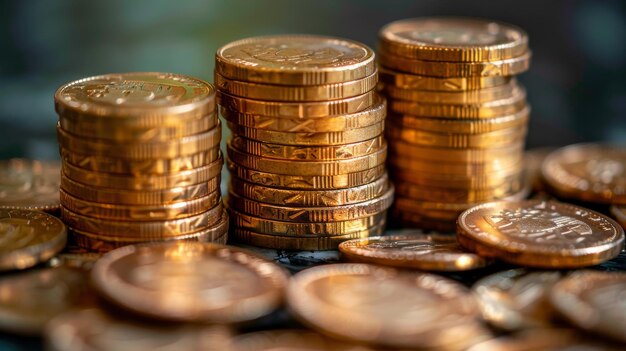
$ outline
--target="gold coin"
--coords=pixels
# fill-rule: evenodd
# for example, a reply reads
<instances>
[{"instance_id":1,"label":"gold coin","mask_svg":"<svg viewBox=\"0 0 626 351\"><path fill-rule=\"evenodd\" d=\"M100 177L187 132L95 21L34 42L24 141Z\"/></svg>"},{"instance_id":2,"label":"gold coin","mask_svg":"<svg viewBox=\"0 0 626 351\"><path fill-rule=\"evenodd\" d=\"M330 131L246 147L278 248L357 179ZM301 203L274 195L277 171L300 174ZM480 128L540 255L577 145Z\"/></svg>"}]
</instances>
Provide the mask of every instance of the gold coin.
<instances>
[{"instance_id":1,"label":"gold coin","mask_svg":"<svg viewBox=\"0 0 626 351\"><path fill-rule=\"evenodd\" d=\"M452 62L415 60L392 55L382 49L379 56L380 64L389 68L414 74L438 77L455 77L492 76L510 76L519 74L525 72L529 68L531 56L531 52L527 51L519 56L496 61L470 62Z\"/></svg>"},{"instance_id":2,"label":"gold coin","mask_svg":"<svg viewBox=\"0 0 626 351\"><path fill-rule=\"evenodd\" d=\"M427 103L458 104L475 104L482 103L509 98L513 96L517 83L515 79L513 79L505 84L493 87L476 90L453 92L429 91L425 91L413 89L406 89L400 88L390 85L384 86L383 90L390 98L395 99Z\"/></svg>"},{"instance_id":3,"label":"gold coin","mask_svg":"<svg viewBox=\"0 0 626 351\"><path fill-rule=\"evenodd\" d=\"M599 144L576 144L559 149L548 155L542 165L542 174L550 189L560 196L590 202L616 204L626 204L626 148Z\"/></svg>"},{"instance_id":4,"label":"gold coin","mask_svg":"<svg viewBox=\"0 0 626 351\"><path fill-rule=\"evenodd\" d=\"M423 91L445 92L449 91L454 92L468 91L494 87L508 83L512 78L508 76L472 77L449 77L445 78L439 77L432 77L420 75L416 75L389 69L383 67L379 67L379 81L387 86L390 85L403 89L415 89Z\"/></svg>"},{"instance_id":5,"label":"gold coin","mask_svg":"<svg viewBox=\"0 0 626 351\"><path fill-rule=\"evenodd\" d=\"M75 153L94 156L117 157L136 160L154 159L173 158L195 154L211 149L219 145L221 138L221 123L218 122L217 126L207 132L166 142L153 142L147 143L143 142L123 143L90 140L73 136L64 131L59 127L57 127L57 133L61 147Z\"/></svg>"},{"instance_id":6,"label":"gold coin","mask_svg":"<svg viewBox=\"0 0 626 351\"><path fill-rule=\"evenodd\" d=\"M272 159L255 156L241 152L233 148L229 143L227 146L227 152L230 160L244 167L264 172L289 175L306 176L322 175L324 176L348 174L374 168L384 163L386 158L387 150L386 145L380 149L364 156L360 156L347 159L328 161L311 161L295 162L290 160Z\"/></svg>"},{"instance_id":7,"label":"gold coin","mask_svg":"<svg viewBox=\"0 0 626 351\"><path fill-rule=\"evenodd\" d=\"M244 138L235 134L229 141L230 145L241 152L256 156L274 159L300 161L341 160L364 156L387 147L383 136L379 136L372 139L354 143L341 145L317 146L301 145L303 146L277 144L262 142Z\"/></svg>"},{"instance_id":8,"label":"gold coin","mask_svg":"<svg viewBox=\"0 0 626 351\"><path fill-rule=\"evenodd\" d=\"M378 76L376 70L374 73L366 77L360 79L339 83L323 85L287 86L253 83L228 79L216 72L215 75L215 85L218 90L231 95L247 98L272 101L283 101L287 102L296 101L322 101L342 99L356 96L364 94L374 89L378 81Z\"/></svg>"},{"instance_id":9,"label":"gold coin","mask_svg":"<svg viewBox=\"0 0 626 351\"><path fill-rule=\"evenodd\" d=\"M360 79L371 75L376 71L375 54L370 48L363 44L353 41L333 37L304 35L275 35L249 38L232 42L218 49L216 56L216 72L229 79L261 83L283 85L320 85L345 82Z\"/></svg>"},{"instance_id":10,"label":"gold coin","mask_svg":"<svg viewBox=\"0 0 626 351\"><path fill-rule=\"evenodd\" d=\"M451 203L472 203L486 201L490 201L510 196L521 191L526 184L522 179L517 179L513 181L504 183L501 185L493 188L479 189L455 189L418 186L409 183L401 182L395 182L396 193L406 198L418 200L433 201L441 201Z\"/></svg>"},{"instance_id":11,"label":"gold coin","mask_svg":"<svg viewBox=\"0 0 626 351\"><path fill-rule=\"evenodd\" d=\"M155 175L144 174L139 176L133 176L95 172L77 167L66 162L63 162L63 175L75 181L92 187L116 189L137 190L161 190L172 188L184 187L209 181L211 179L220 175L223 162L222 157L220 159L210 164L197 168L191 170L174 173Z\"/></svg>"},{"instance_id":12,"label":"gold coin","mask_svg":"<svg viewBox=\"0 0 626 351\"><path fill-rule=\"evenodd\" d=\"M419 172L399 170L392 168L390 170L391 177L394 182L401 181L416 185L437 187L453 189L478 189L493 188L522 177L525 171L521 169L522 163L518 166L509 168L501 171L469 176Z\"/></svg>"},{"instance_id":13,"label":"gold coin","mask_svg":"<svg viewBox=\"0 0 626 351\"><path fill-rule=\"evenodd\" d=\"M473 134L478 134L492 132L500 130L524 126L528 123L530 107L526 106L525 108L511 115L479 120L460 120L420 117L408 115L404 115L390 114L387 119L388 126L401 126L407 128L422 130L431 132L446 133Z\"/></svg>"},{"instance_id":14,"label":"gold coin","mask_svg":"<svg viewBox=\"0 0 626 351\"><path fill-rule=\"evenodd\" d=\"M555 285L550 294L550 301L560 314L579 328L597 333L611 338L622 343L626 342L626 323L623 318L626 313L623 295L626 290L626 275L622 272L614 272L580 271L572 274Z\"/></svg>"},{"instance_id":15,"label":"gold coin","mask_svg":"<svg viewBox=\"0 0 626 351\"><path fill-rule=\"evenodd\" d=\"M361 345L356 345L335 340L328 338L314 332L300 329L281 329L277 330L266 330L238 335L231 340L231 345L233 350L244 351L261 351L284 350L330 351L373 351L366 347Z\"/></svg>"},{"instance_id":16,"label":"gold coin","mask_svg":"<svg viewBox=\"0 0 626 351\"><path fill-rule=\"evenodd\" d=\"M389 140L389 149L395 153L403 155L410 158L433 162L472 164L500 163L502 160L510 158L513 155L521 155L524 151L524 142L522 141L507 147L483 149L456 149L436 148L414 145L402 142L398 142Z\"/></svg>"},{"instance_id":17,"label":"gold coin","mask_svg":"<svg viewBox=\"0 0 626 351\"><path fill-rule=\"evenodd\" d=\"M611 206L610 211L611 213L619 224L624 228L626 228L626 207L622 206Z\"/></svg>"},{"instance_id":18,"label":"gold coin","mask_svg":"<svg viewBox=\"0 0 626 351\"><path fill-rule=\"evenodd\" d=\"M0 209L16 209L33 210L54 211L59 209L59 192L61 168L59 163L22 159L13 159L6 161L0 161Z\"/></svg>"},{"instance_id":19,"label":"gold coin","mask_svg":"<svg viewBox=\"0 0 626 351\"><path fill-rule=\"evenodd\" d=\"M429 146L434 147L463 149L490 148L497 148L509 146L524 140L527 133L527 127L506 129L479 134L464 134L438 133L406 128L398 128L391 126L384 131L389 140L398 140L413 145Z\"/></svg>"},{"instance_id":20,"label":"gold coin","mask_svg":"<svg viewBox=\"0 0 626 351\"><path fill-rule=\"evenodd\" d=\"M549 294L553 286L565 275L561 271L530 271L526 269L514 269L496 273L481 279L472 286L472 290L482 312L484 319L494 326L506 330L517 330L535 328L550 327L555 317L555 312L549 303Z\"/></svg>"},{"instance_id":21,"label":"gold coin","mask_svg":"<svg viewBox=\"0 0 626 351\"><path fill-rule=\"evenodd\" d=\"M345 221L368 217L379 213L388 209L393 201L394 188L391 184L389 188L382 196L369 200L354 204L343 205L324 207L291 207L268 204L248 199L235 194L232 190L229 194L229 208L257 217L280 221L305 223L310 222L332 222Z\"/></svg>"},{"instance_id":22,"label":"gold coin","mask_svg":"<svg viewBox=\"0 0 626 351\"><path fill-rule=\"evenodd\" d=\"M358 238L380 235L384 232L385 226L384 220L378 225L362 230L342 235L314 236L290 236L276 235L257 233L252 231L236 228L232 229L232 236L233 240L250 245L267 248L272 248L284 250L335 250L342 241Z\"/></svg>"},{"instance_id":23,"label":"gold coin","mask_svg":"<svg viewBox=\"0 0 626 351\"><path fill-rule=\"evenodd\" d=\"M179 219L197 215L207 210L216 206L221 199L220 192L215 191L206 196L201 197L190 200L167 204L151 205L144 205L142 206L134 205L105 204L86 201L75 197L61 190L61 196L63 207L72 212L91 217L103 219L108 219L126 221L147 221Z\"/></svg>"},{"instance_id":24,"label":"gold coin","mask_svg":"<svg viewBox=\"0 0 626 351\"><path fill-rule=\"evenodd\" d=\"M59 116L59 124L62 129L73 135L85 138L112 140L120 142L157 142L170 141L189 136L205 132L215 127L219 119L214 111L212 114L195 119L186 120L176 125L169 125L141 127L119 123L112 123L109 121L97 118L87 120L83 119L78 122L63 115Z\"/></svg>"},{"instance_id":25,"label":"gold coin","mask_svg":"<svg viewBox=\"0 0 626 351\"><path fill-rule=\"evenodd\" d=\"M73 212L62 206L61 209L61 217L68 226L73 229L110 237L133 238L142 239L167 238L179 236L203 230L214 225L220 220L223 211L223 207L220 201L217 205L198 214L183 218L163 220L141 221L102 219L93 217L79 213Z\"/></svg>"},{"instance_id":26,"label":"gold coin","mask_svg":"<svg viewBox=\"0 0 626 351\"><path fill-rule=\"evenodd\" d=\"M92 120L96 118L105 120L112 124L128 124L143 127L161 127L167 125L177 125L186 120L200 118L209 114L215 110L215 91L212 85L196 78L176 74L151 72L112 74L86 78L63 85L55 92L55 108L58 114L71 119L78 123Z\"/></svg>"},{"instance_id":27,"label":"gold coin","mask_svg":"<svg viewBox=\"0 0 626 351\"><path fill-rule=\"evenodd\" d=\"M364 110L355 113L339 116L326 116L318 118L280 117L258 115L241 113L235 110L220 107L220 112L223 117L234 125L239 125L244 127L291 133L318 133L341 132L355 129L359 129L378 124L384 120L386 115L386 100L379 95L375 96L375 104Z\"/></svg>"},{"instance_id":28,"label":"gold coin","mask_svg":"<svg viewBox=\"0 0 626 351\"><path fill-rule=\"evenodd\" d=\"M477 309L472 296L461 284L444 277L425 273L401 272L394 269L365 264L332 264L310 268L296 274L290 282L287 291L287 302L290 309L298 319L323 333L336 337L388 347L407 348L445 348L462 344L467 346L486 337L477 319Z\"/></svg>"},{"instance_id":29,"label":"gold coin","mask_svg":"<svg viewBox=\"0 0 626 351\"><path fill-rule=\"evenodd\" d=\"M478 255L464 251L458 244L455 236L435 233L426 234L420 233L415 234L372 237L345 241L339 245L339 250L344 257L351 261L361 262L431 271L441 271L446 272L470 270L486 266L489 262Z\"/></svg>"},{"instance_id":30,"label":"gold coin","mask_svg":"<svg viewBox=\"0 0 626 351\"><path fill-rule=\"evenodd\" d=\"M243 167L227 159L227 166L232 175L252 183L270 187L290 189L315 190L332 189L343 189L368 184L381 177L386 171L384 164L362 171L340 175L317 176L285 175L257 171Z\"/></svg>"},{"instance_id":31,"label":"gold coin","mask_svg":"<svg viewBox=\"0 0 626 351\"><path fill-rule=\"evenodd\" d=\"M523 153L512 155L508 158L487 163L468 163L434 162L426 160L414 159L412 154L408 154L399 152L390 152L388 159L388 165L392 168L397 170L426 172L431 173L469 176L488 173L492 172L496 172L514 167L524 161Z\"/></svg>"},{"instance_id":32,"label":"gold coin","mask_svg":"<svg viewBox=\"0 0 626 351\"><path fill-rule=\"evenodd\" d=\"M161 321L136 320L112 311L104 305L99 308L95 306L69 312L53 319L47 327L45 332L46 350L55 351L72 351L89 349L94 351L117 350L135 350L139 351L156 350L227 350L230 342L231 332L227 327L196 324L165 323Z\"/></svg>"},{"instance_id":33,"label":"gold coin","mask_svg":"<svg viewBox=\"0 0 626 351\"><path fill-rule=\"evenodd\" d=\"M342 145L360 142L378 137L384 132L384 122L380 122L376 124L361 128L335 132L297 132L289 133L260 129L250 128L228 122L228 126L233 135L238 135L250 139L270 143L301 146L308 145Z\"/></svg>"},{"instance_id":34,"label":"gold coin","mask_svg":"<svg viewBox=\"0 0 626 351\"><path fill-rule=\"evenodd\" d=\"M313 222L303 223L280 221L256 217L242 213L232 208L228 208L230 215L233 227L237 229L247 230L262 234L296 237L307 236L339 236L353 233L365 230L374 226L380 225L386 218L386 212L384 211L368 217L336 222Z\"/></svg>"},{"instance_id":35,"label":"gold coin","mask_svg":"<svg viewBox=\"0 0 626 351\"><path fill-rule=\"evenodd\" d=\"M487 103L466 105L460 104L438 104L422 103L398 100L388 100L389 112L425 117L455 119L467 120L476 119L494 118L514 114L523 110L526 106L526 93L522 86L518 86L515 90L514 96L510 98L492 101Z\"/></svg>"},{"instance_id":36,"label":"gold coin","mask_svg":"<svg viewBox=\"0 0 626 351\"><path fill-rule=\"evenodd\" d=\"M95 188L90 185L80 183L72 180L66 177L62 177L61 182L61 189L70 194L78 198L93 202L126 205L156 205L158 206L186 201L209 195L214 192L219 188L221 178L219 175L205 182L186 186L176 187L159 190L143 191L145 190L122 190L106 188Z\"/></svg>"},{"instance_id":37,"label":"gold coin","mask_svg":"<svg viewBox=\"0 0 626 351\"><path fill-rule=\"evenodd\" d=\"M370 183L359 186L335 190L309 190L307 191L272 188L267 186L250 183L236 177L231 177L231 190L237 194L252 200L272 204L286 206L321 207L336 206L352 204L370 200L383 195L389 188L388 175L384 175Z\"/></svg>"},{"instance_id":38,"label":"gold coin","mask_svg":"<svg viewBox=\"0 0 626 351\"><path fill-rule=\"evenodd\" d=\"M522 29L509 24L478 19L462 18L412 18L393 22L382 28L379 34L381 48L394 55L419 60L464 62L478 62L500 60L519 56L528 50L528 36Z\"/></svg>"},{"instance_id":39,"label":"gold coin","mask_svg":"<svg viewBox=\"0 0 626 351\"><path fill-rule=\"evenodd\" d=\"M0 209L0 239L2 243L0 250L0 271L18 270L31 267L41 262L45 262L63 249L67 240L67 233L66 226L57 218L44 212L15 209Z\"/></svg>"},{"instance_id":40,"label":"gold coin","mask_svg":"<svg viewBox=\"0 0 626 351\"><path fill-rule=\"evenodd\" d=\"M624 246L624 231L616 222L601 214L576 206L562 203L531 200L516 202L493 202L476 206L464 212L458 219L458 238L461 245L483 256L497 258L507 262L533 267L550 268L571 268L588 266L601 263L617 256Z\"/></svg>"},{"instance_id":41,"label":"gold coin","mask_svg":"<svg viewBox=\"0 0 626 351\"><path fill-rule=\"evenodd\" d=\"M80 154L72 152L63 148L60 149L61 157L64 161L86 170L97 172L127 174L135 175L176 173L183 171L190 171L194 169L199 168L219 160L221 156L219 144L209 150L190 155L173 158L169 158L138 160L131 160L122 158Z\"/></svg>"},{"instance_id":42,"label":"gold coin","mask_svg":"<svg viewBox=\"0 0 626 351\"><path fill-rule=\"evenodd\" d=\"M270 313L281 304L283 292L288 280L288 275L284 269L270 261L249 251L234 247L204 243L176 242L123 247L105 254L95 265L92 271L92 279L97 289L111 301L126 309L155 318L182 321L225 323L241 322L255 319Z\"/></svg>"}]
</instances>

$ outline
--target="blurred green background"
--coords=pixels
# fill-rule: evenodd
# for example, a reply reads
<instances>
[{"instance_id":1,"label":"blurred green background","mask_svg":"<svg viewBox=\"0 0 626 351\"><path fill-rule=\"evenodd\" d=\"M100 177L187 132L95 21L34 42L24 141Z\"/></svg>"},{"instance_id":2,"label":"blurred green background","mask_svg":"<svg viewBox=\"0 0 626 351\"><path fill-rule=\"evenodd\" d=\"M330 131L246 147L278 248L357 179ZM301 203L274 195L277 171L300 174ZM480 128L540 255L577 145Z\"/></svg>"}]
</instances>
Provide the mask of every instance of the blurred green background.
<instances>
[{"instance_id":1,"label":"blurred green background","mask_svg":"<svg viewBox=\"0 0 626 351\"><path fill-rule=\"evenodd\" d=\"M484 17L512 23L523 27L529 34L534 55L530 71L519 78L526 86L533 109L528 146L560 145L584 141L626 142L626 18L626 3L622 1L403 1L329 0L304 1L286 0L247 1L241 0L178 0L116 0L110 1L44 0L0 1L0 153L0 157L29 157L53 159L58 157L55 132L56 117L53 107L53 95L56 88L67 81L102 73L132 71L168 71L192 75L212 81L213 55L218 47L238 38L275 33L310 33L331 35L355 39L375 47L379 28L390 21L408 17L450 15Z\"/></svg>"}]
</instances>

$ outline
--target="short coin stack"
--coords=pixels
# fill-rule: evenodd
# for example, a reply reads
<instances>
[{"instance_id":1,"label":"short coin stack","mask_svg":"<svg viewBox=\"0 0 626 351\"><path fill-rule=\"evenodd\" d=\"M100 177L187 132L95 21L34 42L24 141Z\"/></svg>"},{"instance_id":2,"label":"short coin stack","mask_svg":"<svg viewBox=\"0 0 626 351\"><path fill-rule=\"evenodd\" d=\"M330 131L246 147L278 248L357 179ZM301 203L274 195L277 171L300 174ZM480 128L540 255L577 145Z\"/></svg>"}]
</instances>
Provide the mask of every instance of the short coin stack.
<instances>
[{"instance_id":1,"label":"short coin stack","mask_svg":"<svg viewBox=\"0 0 626 351\"><path fill-rule=\"evenodd\" d=\"M457 215L474 204L497 199L516 199L525 197L527 192L523 177L523 151L529 113L524 90L512 76L525 71L529 67L530 53L525 32L513 26L480 20L435 18L403 20L389 24L380 31L380 75L389 106L386 133L389 144L389 160L390 172L398 194L393 212L404 223L432 229L453 230Z\"/></svg>"},{"instance_id":2,"label":"short coin stack","mask_svg":"<svg viewBox=\"0 0 626 351\"><path fill-rule=\"evenodd\" d=\"M60 119L57 129L62 160L61 201L61 217L70 228L75 244L93 251L107 251L116 247L139 242L170 240L189 240L226 242L229 218L223 208L220 193L220 174L223 162L220 152L221 126L215 110L215 91L211 85L195 78L165 73L127 73L91 77L60 86L55 95L55 106Z\"/></svg>"},{"instance_id":3,"label":"short coin stack","mask_svg":"<svg viewBox=\"0 0 626 351\"><path fill-rule=\"evenodd\" d=\"M393 191L386 176L385 163L387 149L383 134L386 102L375 92L377 75L373 51L361 43L336 38L301 35L260 37L235 41L217 51L215 77L221 114L227 120L232 136L228 144L228 166L232 176L228 205L233 225L232 235L240 242L271 248L320 250L336 248L342 240L379 234L384 228L386 212L392 201Z\"/></svg>"}]
</instances>

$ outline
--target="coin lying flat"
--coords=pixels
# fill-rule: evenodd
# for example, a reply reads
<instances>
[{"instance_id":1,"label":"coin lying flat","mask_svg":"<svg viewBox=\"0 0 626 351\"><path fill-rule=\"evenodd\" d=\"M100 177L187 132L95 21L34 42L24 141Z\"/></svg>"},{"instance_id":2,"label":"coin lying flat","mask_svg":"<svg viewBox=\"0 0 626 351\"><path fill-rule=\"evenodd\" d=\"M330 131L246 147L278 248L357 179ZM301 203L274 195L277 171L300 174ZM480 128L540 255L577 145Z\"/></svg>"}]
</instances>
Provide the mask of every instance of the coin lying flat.
<instances>
[{"instance_id":1,"label":"coin lying flat","mask_svg":"<svg viewBox=\"0 0 626 351\"><path fill-rule=\"evenodd\" d=\"M531 200L515 202L493 202L475 206L462 213L457 222L458 241L462 246L483 256L497 258L507 262L533 267L550 268L568 268L588 266L604 262L618 255L624 246L624 231L616 222L599 213L573 205L548 201Z\"/></svg>"},{"instance_id":2,"label":"coin lying flat","mask_svg":"<svg viewBox=\"0 0 626 351\"><path fill-rule=\"evenodd\" d=\"M549 294L553 286L565 275L561 271L532 271L525 269L515 269L496 273L481 279L473 285L472 289L483 315L484 319L496 327L508 330L513 330L542 327L548 327L555 314L549 303Z\"/></svg>"},{"instance_id":3,"label":"coin lying flat","mask_svg":"<svg viewBox=\"0 0 626 351\"><path fill-rule=\"evenodd\" d=\"M485 337L484 331L476 322L476 307L470 294L459 284L446 278L424 273L401 273L394 269L364 264L336 264L315 267L302 271L292 278L287 291L287 300L290 309L299 319L323 333L347 339L393 347L418 348L456 346L460 348L463 342L466 346Z\"/></svg>"},{"instance_id":4,"label":"coin lying flat","mask_svg":"<svg viewBox=\"0 0 626 351\"><path fill-rule=\"evenodd\" d=\"M61 177L60 164L56 162L46 162L33 160L19 159L12 159L7 161L0 161L0 208L8 208L30 210L34 210L53 211L58 209L60 204L59 195L59 190Z\"/></svg>"},{"instance_id":5,"label":"coin lying flat","mask_svg":"<svg viewBox=\"0 0 626 351\"><path fill-rule=\"evenodd\" d=\"M278 330L255 332L236 336L231 341L232 350L243 351L257 351L296 350L319 351L367 351L371 349L363 345L358 345L346 343L328 338L314 332L294 329L295 330Z\"/></svg>"},{"instance_id":6,"label":"coin lying flat","mask_svg":"<svg viewBox=\"0 0 626 351\"><path fill-rule=\"evenodd\" d=\"M475 254L466 252L457 244L455 236L435 233L426 234L422 233L374 237L345 241L339 245L339 249L344 256L351 261L367 262L391 266L404 267L435 271L463 271L483 267L487 265L489 261Z\"/></svg>"},{"instance_id":7,"label":"coin lying flat","mask_svg":"<svg viewBox=\"0 0 626 351\"><path fill-rule=\"evenodd\" d=\"M246 321L258 318L270 312L280 304L282 296L282 290L286 285L288 276L282 268L267 260L245 250L227 246L204 243L178 242L124 247L115 250L103 256L93 267L92 278L97 289L110 300L120 306L137 313L161 319L184 321L200 321L221 323Z\"/></svg>"},{"instance_id":8,"label":"coin lying flat","mask_svg":"<svg viewBox=\"0 0 626 351\"><path fill-rule=\"evenodd\" d=\"M618 345L599 340L586 337L577 330L561 328L536 328L522 331L512 334L492 339L475 345L467 349L467 351L532 351L541 350L560 351L575 350L598 351L614 351L623 350L623 345Z\"/></svg>"},{"instance_id":9,"label":"coin lying flat","mask_svg":"<svg viewBox=\"0 0 626 351\"><path fill-rule=\"evenodd\" d=\"M624 296L626 289L626 273L610 273L591 271L580 271L572 274L555 285L550 295L550 300L553 306L565 317L571 322L580 328L598 333L622 342L626 342L626 306Z\"/></svg>"}]
</instances>

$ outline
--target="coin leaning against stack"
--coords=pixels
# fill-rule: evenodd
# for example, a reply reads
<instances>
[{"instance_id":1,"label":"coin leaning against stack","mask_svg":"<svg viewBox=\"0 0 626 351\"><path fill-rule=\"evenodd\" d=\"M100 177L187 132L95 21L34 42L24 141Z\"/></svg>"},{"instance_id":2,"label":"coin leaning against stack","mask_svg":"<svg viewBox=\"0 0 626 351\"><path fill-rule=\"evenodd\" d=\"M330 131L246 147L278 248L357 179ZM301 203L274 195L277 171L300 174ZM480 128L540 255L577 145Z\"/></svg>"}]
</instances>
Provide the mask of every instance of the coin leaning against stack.
<instances>
[{"instance_id":1,"label":"coin leaning against stack","mask_svg":"<svg viewBox=\"0 0 626 351\"><path fill-rule=\"evenodd\" d=\"M258 37L236 41L219 49L216 55L215 81L221 113L233 134L228 144L228 166L232 176L228 204L233 229L230 233L240 242L271 248L312 250L333 249L343 240L380 234L384 229L386 212L393 199L393 188L388 181L385 166L387 147L383 134L386 111L385 101L375 91L378 78L373 51L363 44L343 39L318 36L293 35Z\"/></svg>"},{"instance_id":2,"label":"coin leaning against stack","mask_svg":"<svg viewBox=\"0 0 626 351\"><path fill-rule=\"evenodd\" d=\"M447 231L454 229L454 222L462 211L478 203L500 199L517 199L525 197L528 190L523 178L523 152L529 112L524 89L518 84L513 76L528 69L530 57L527 36L522 30L509 25L474 19L420 18L392 22L380 31L380 75L382 89L387 97L389 108L389 117L386 122L386 134L389 145L388 163L397 194L393 215L406 224Z\"/></svg>"},{"instance_id":3,"label":"coin leaning against stack","mask_svg":"<svg viewBox=\"0 0 626 351\"><path fill-rule=\"evenodd\" d=\"M63 85L55 93L55 107L60 119L57 127L62 163L61 198L61 217L68 226L76 244L93 251L107 251L117 247L135 243L168 240L210 241L223 243L227 240L228 217L223 207L220 192L220 174L223 162L219 147L221 136L221 125L215 110L215 89L210 84L196 78L166 73L125 73L90 77Z\"/></svg>"}]
</instances>

